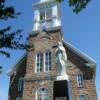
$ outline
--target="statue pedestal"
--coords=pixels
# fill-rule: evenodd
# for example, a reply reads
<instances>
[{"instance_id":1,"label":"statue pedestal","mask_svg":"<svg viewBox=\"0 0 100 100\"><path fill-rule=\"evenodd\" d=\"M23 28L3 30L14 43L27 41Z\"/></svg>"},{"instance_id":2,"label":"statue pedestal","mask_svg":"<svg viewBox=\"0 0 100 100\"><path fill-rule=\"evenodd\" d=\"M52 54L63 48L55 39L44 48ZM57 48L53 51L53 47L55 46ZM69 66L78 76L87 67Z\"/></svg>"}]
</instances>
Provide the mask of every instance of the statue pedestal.
<instances>
[{"instance_id":1,"label":"statue pedestal","mask_svg":"<svg viewBox=\"0 0 100 100\"><path fill-rule=\"evenodd\" d=\"M57 76L57 80L69 80L69 76L66 74L67 75Z\"/></svg>"}]
</instances>

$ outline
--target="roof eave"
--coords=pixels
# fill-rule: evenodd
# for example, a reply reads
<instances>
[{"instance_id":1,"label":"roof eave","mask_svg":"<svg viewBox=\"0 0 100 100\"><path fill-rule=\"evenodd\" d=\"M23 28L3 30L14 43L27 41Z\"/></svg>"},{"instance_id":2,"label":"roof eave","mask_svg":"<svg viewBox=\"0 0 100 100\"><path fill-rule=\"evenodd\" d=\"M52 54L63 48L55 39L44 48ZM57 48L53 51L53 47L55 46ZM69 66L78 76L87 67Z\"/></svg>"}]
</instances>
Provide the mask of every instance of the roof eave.
<instances>
[{"instance_id":1,"label":"roof eave","mask_svg":"<svg viewBox=\"0 0 100 100\"><path fill-rule=\"evenodd\" d=\"M25 53L21 58L17 60L17 62L11 67L12 68L8 70L7 73L8 76L12 76L11 75L16 73L16 70L17 68L25 58L27 54Z\"/></svg>"},{"instance_id":2,"label":"roof eave","mask_svg":"<svg viewBox=\"0 0 100 100\"><path fill-rule=\"evenodd\" d=\"M50 4L55 4L53 3L58 4L56 1L50 1L48 2L40 2L33 4L33 7L36 9L38 9L42 7L46 6Z\"/></svg>"},{"instance_id":3,"label":"roof eave","mask_svg":"<svg viewBox=\"0 0 100 100\"><path fill-rule=\"evenodd\" d=\"M88 62L87 64L86 62L86 66L91 68L96 67L96 63L95 60L90 57L86 54L81 51L68 42L63 41L66 46L67 44L68 49L69 48L75 53L82 58Z\"/></svg>"}]
</instances>

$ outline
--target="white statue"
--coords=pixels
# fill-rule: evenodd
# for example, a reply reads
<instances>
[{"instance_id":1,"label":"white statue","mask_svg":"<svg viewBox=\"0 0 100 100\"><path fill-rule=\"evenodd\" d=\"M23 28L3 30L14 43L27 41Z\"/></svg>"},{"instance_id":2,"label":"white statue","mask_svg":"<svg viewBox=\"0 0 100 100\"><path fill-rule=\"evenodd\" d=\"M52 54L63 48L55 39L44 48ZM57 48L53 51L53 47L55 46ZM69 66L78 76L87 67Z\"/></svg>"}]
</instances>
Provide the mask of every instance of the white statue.
<instances>
[{"instance_id":1,"label":"white statue","mask_svg":"<svg viewBox=\"0 0 100 100\"><path fill-rule=\"evenodd\" d=\"M66 75L66 66L67 58L66 51L62 43L60 42L58 42L58 48L56 50L56 55L57 69L57 76L62 76Z\"/></svg>"}]
</instances>

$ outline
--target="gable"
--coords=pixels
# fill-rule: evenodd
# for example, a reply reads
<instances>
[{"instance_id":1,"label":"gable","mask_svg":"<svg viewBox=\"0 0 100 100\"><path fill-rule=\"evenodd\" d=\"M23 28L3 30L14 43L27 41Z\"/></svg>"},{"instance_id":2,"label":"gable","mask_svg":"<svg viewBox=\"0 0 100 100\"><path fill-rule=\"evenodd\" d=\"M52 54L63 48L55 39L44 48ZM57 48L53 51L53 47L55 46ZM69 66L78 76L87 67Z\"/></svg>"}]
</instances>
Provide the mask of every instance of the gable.
<instances>
[{"instance_id":1,"label":"gable","mask_svg":"<svg viewBox=\"0 0 100 100\"><path fill-rule=\"evenodd\" d=\"M96 67L96 62L90 57L86 54L79 50L75 47L69 43L64 41L63 40L63 44L66 50L67 56L68 56L68 60L72 62L72 63L78 67L79 67L79 70L81 67L82 71L84 68L85 70L88 69L86 70L91 70L95 75ZM86 69L85 69L85 68L86 68Z\"/></svg>"},{"instance_id":2,"label":"gable","mask_svg":"<svg viewBox=\"0 0 100 100\"><path fill-rule=\"evenodd\" d=\"M78 62L79 58L83 64L84 63L87 67L91 67L91 68L97 65L96 64L96 63L94 59L93 59L89 56L78 49L72 45L68 42L63 41L64 46L66 49L66 51L69 56L70 59L70 55L71 56L75 57L75 55Z\"/></svg>"},{"instance_id":3,"label":"gable","mask_svg":"<svg viewBox=\"0 0 100 100\"><path fill-rule=\"evenodd\" d=\"M73 63L78 66L81 64L82 67L85 67L93 69L95 72L96 66L96 62L90 57L76 48L74 46L67 42L63 41L63 44L66 50L67 56L68 56L68 60L69 60ZM22 59L19 59L15 65L8 71L8 75L10 75L20 67L21 65L26 64L26 60L27 56L25 53L21 58Z\"/></svg>"},{"instance_id":4,"label":"gable","mask_svg":"<svg viewBox=\"0 0 100 100\"><path fill-rule=\"evenodd\" d=\"M16 65L14 65L8 70L7 74L10 76L15 73L21 69L25 70L26 66L27 59L27 55L25 54L14 64ZM22 68L25 67L24 69Z\"/></svg>"}]
</instances>

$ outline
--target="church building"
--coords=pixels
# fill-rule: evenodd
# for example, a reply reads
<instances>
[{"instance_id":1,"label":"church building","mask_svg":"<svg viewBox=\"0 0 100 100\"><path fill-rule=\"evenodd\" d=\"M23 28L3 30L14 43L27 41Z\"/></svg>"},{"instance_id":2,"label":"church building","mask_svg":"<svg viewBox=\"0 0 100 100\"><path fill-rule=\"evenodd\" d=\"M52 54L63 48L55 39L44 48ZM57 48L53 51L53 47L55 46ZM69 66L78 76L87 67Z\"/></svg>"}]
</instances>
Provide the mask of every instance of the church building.
<instances>
[{"instance_id":1,"label":"church building","mask_svg":"<svg viewBox=\"0 0 100 100\"><path fill-rule=\"evenodd\" d=\"M60 12L59 4L54 0L39 0L37 3L33 4L34 10L34 19L32 32L29 33L29 43L30 47L26 53L9 71L8 75L10 76L9 91L8 96L8 100L97 100L97 97L95 83L96 64L94 60L90 57L76 48L74 46L63 39L63 34L64 34L62 30Z\"/></svg>"}]
</instances>

